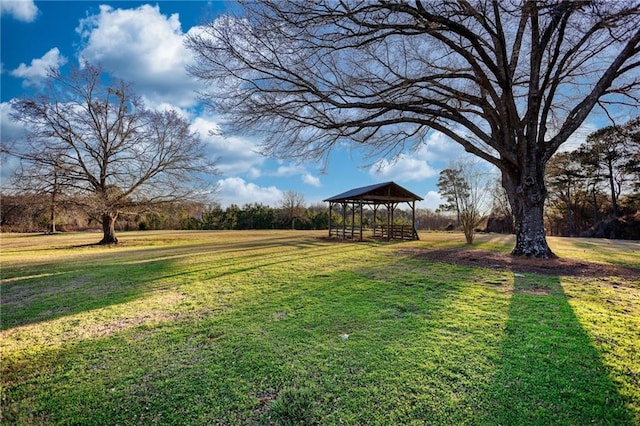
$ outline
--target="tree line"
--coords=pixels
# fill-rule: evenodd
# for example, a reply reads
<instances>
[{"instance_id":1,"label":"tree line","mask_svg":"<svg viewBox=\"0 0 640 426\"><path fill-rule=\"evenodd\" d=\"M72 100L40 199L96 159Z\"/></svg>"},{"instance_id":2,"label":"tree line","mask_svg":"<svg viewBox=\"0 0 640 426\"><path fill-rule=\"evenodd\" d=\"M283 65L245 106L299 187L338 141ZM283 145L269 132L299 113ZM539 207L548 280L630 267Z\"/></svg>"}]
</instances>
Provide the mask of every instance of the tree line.
<instances>
[{"instance_id":1,"label":"tree line","mask_svg":"<svg viewBox=\"0 0 640 426\"><path fill-rule=\"evenodd\" d=\"M156 205L152 210L121 215L116 225L116 231L153 230L227 230L282 229L317 230L328 228L329 209L325 204L297 205L294 210L283 202L275 207L258 203L248 203L241 206L234 204L224 207L217 203L208 204L184 201ZM64 232L96 230L101 228L100 218L93 217L77 203L67 199L61 200L56 212L52 217L50 199L34 193L3 195L0 207L0 229L4 232ZM450 214L429 209L416 209L416 228L423 230L441 230L450 229L454 226L455 218ZM400 225L411 225L411 212L396 208L394 212L394 223ZM364 211L363 224L368 227L374 226L373 211ZM343 217L339 209L332 213L332 224L342 224ZM351 226L351 218L348 214L346 225Z\"/></svg>"},{"instance_id":2,"label":"tree line","mask_svg":"<svg viewBox=\"0 0 640 426\"><path fill-rule=\"evenodd\" d=\"M608 126L589 135L584 143L575 150L557 153L549 162L546 174L547 187L549 192L545 214L548 231L553 235L572 236L599 236L616 237L615 234L604 235L600 229L608 223L625 222L640 222L640 218L634 217L640 209L640 116L620 126ZM623 233L622 237L629 238L634 236Z\"/></svg>"}]
</instances>

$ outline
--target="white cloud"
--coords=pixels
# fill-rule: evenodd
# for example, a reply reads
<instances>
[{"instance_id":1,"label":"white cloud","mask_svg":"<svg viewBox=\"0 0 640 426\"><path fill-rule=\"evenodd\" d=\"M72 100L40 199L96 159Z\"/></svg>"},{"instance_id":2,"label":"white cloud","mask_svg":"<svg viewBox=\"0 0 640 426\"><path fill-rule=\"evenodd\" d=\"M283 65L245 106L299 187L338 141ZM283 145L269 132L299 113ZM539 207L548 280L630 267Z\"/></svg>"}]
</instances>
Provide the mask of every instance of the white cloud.
<instances>
[{"instance_id":1,"label":"white cloud","mask_svg":"<svg viewBox=\"0 0 640 426\"><path fill-rule=\"evenodd\" d=\"M102 64L107 71L134 84L138 92L153 103L165 102L182 107L193 106L198 101L195 91L200 85L184 68L192 61L192 56L183 44L185 35L182 31L178 13L168 16L161 14L159 6L143 5L134 9L115 9L109 6L101 5L99 14L90 16L82 20L76 30L82 37L84 45L79 55L90 62Z\"/></svg>"},{"instance_id":2,"label":"white cloud","mask_svg":"<svg viewBox=\"0 0 640 426\"><path fill-rule=\"evenodd\" d=\"M251 179L255 179L259 177L263 174L261 170L255 167L251 167L247 173L247 176Z\"/></svg>"},{"instance_id":3,"label":"white cloud","mask_svg":"<svg viewBox=\"0 0 640 426\"><path fill-rule=\"evenodd\" d=\"M273 206L277 206L283 196L283 191L273 186L265 187L261 187L251 182L247 182L243 179L238 177L229 177L218 181L218 186L219 190L216 195L218 200L223 207L227 207L231 204L235 204L241 206L245 204L251 204L256 203Z\"/></svg>"},{"instance_id":4,"label":"white cloud","mask_svg":"<svg viewBox=\"0 0 640 426\"><path fill-rule=\"evenodd\" d=\"M464 150L461 145L451 139L442 133L438 132L431 132L424 144L416 153L418 157L429 162L440 162L444 164L449 162L469 155Z\"/></svg>"},{"instance_id":5,"label":"white cloud","mask_svg":"<svg viewBox=\"0 0 640 426\"><path fill-rule=\"evenodd\" d=\"M287 177L300 176L303 183L316 187L320 187L321 185L320 179L308 172L304 166L297 164L289 164L287 165L281 165L277 168L275 172L271 173L270 175L278 177Z\"/></svg>"},{"instance_id":6,"label":"white cloud","mask_svg":"<svg viewBox=\"0 0 640 426\"><path fill-rule=\"evenodd\" d=\"M389 160L382 158L375 162L369 169L369 174L379 179L399 181L400 182L417 181L435 177L441 168L445 167L450 161L469 156L460 145L441 133L437 132L432 132L421 146L416 149L406 153L401 154L393 160Z\"/></svg>"},{"instance_id":7,"label":"white cloud","mask_svg":"<svg viewBox=\"0 0 640 426\"><path fill-rule=\"evenodd\" d=\"M425 160L418 157L413 157L402 153L397 159L390 161L383 159L378 160L369 170L371 175L386 180L395 180L403 182L417 180L421 180L435 176L437 173Z\"/></svg>"},{"instance_id":8,"label":"white cloud","mask_svg":"<svg viewBox=\"0 0 640 426\"><path fill-rule=\"evenodd\" d=\"M7 148L14 150L21 150L20 144L24 144L28 132L26 127L22 124L11 119L12 108L10 102L2 102L0 105L0 134L2 137L2 144ZM10 185L9 180L13 173L19 165L19 160L15 157L2 154L0 157L0 182L2 186L6 188Z\"/></svg>"},{"instance_id":9,"label":"white cloud","mask_svg":"<svg viewBox=\"0 0 640 426\"><path fill-rule=\"evenodd\" d=\"M42 84L47 77L50 69L56 70L67 62L66 58L62 56L58 48L54 47L47 52L40 58L33 59L29 65L22 63L14 70L10 74L16 77L24 79L23 83L23 87L37 86Z\"/></svg>"},{"instance_id":10,"label":"white cloud","mask_svg":"<svg viewBox=\"0 0 640 426\"><path fill-rule=\"evenodd\" d=\"M225 175L232 175L245 174L251 178L256 178L262 174L258 167L262 165L266 158L256 151L256 143L252 140L236 136L231 136L227 137L218 133L219 126L216 122L214 117L206 117L202 116L194 119L191 126L192 130L199 132L201 139L205 142L208 155L212 158L217 159L217 168Z\"/></svg>"},{"instance_id":11,"label":"white cloud","mask_svg":"<svg viewBox=\"0 0 640 426\"><path fill-rule=\"evenodd\" d=\"M26 138L27 128L22 124L13 120L10 115L13 111L10 102L2 102L0 105L0 133L3 143L10 143L14 141L23 140Z\"/></svg>"},{"instance_id":12,"label":"white cloud","mask_svg":"<svg viewBox=\"0 0 640 426\"><path fill-rule=\"evenodd\" d=\"M0 15L11 15L14 19L25 22L33 22L38 14L38 9L33 0L2 0L0 3Z\"/></svg>"},{"instance_id":13,"label":"white cloud","mask_svg":"<svg viewBox=\"0 0 640 426\"><path fill-rule=\"evenodd\" d=\"M296 165L282 165L277 168L277 169L274 174L275 176L282 177L288 177L304 173L304 169L302 166Z\"/></svg>"},{"instance_id":14,"label":"white cloud","mask_svg":"<svg viewBox=\"0 0 640 426\"><path fill-rule=\"evenodd\" d=\"M320 187L321 185L320 180L318 177L314 176L309 173L305 173L302 177L303 182L309 185L316 187Z\"/></svg>"},{"instance_id":15,"label":"white cloud","mask_svg":"<svg viewBox=\"0 0 640 426\"><path fill-rule=\"evenodd\" d=\"M437 191L428 191L428 193L423 196L424 200L417 202L417 208L427 208L435 211L440 205L444 203L444 201L440 195Z\"/></svg>"}]
</instances>

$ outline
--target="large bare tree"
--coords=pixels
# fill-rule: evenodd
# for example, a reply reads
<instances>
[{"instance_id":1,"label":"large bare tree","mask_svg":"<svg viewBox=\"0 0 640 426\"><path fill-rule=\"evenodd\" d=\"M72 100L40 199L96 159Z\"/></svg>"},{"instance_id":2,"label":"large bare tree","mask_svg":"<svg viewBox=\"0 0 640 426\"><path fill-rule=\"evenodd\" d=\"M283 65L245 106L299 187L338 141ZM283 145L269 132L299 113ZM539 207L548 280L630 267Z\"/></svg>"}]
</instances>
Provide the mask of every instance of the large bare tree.
<instances>
[{"instance_id":1,"label":"large bare tree","mask_svg":"<svg viewBox=\"0 0 640 426\"><path fill-rule=\"evenodd\" d=\"M48 85L41 94L12 101L13 119L25 124L29 134L26 139L13 144L12 153L20 158L25 166L18 170L20 183L32 185L32 190L42 185L54 197L63 192L74 195L74 200L84 204L89 213L102 223L103 233L101 244L117 243L115 224L119 214L134 211L154 203L183 200L203 190L201 174L216 171L204 156L203 145L197 133L191 131L189 122L174 110L154 111L148 109L128 84L119 80L110 80L100 67L85 64L66 75L51 70Z\"/></svg>"},{"instance_id":2,"label":"large bare tree","mask_svg":"<svg viewBox=\"0 0 640 426\"><path fill-rule=\"evenodd\" d=\"M419 1L281 0L267 1L243 0L237 15L224 15L190 36L187 43L198 60L190 72L212 84L204 97L215 110L228 118L232 130L265 132L269 135L264 148L269 154L305 158L325 155L336 143L348 140L368 146L376 153L392 156L410 145L420 144L429 131L443 132L471 153L495 165L500 170L516 222L516 245L512 254L545 258L554 256L546 241L542 218L545 197L544 170L546 162L590 114L596 105L638 107L640 29L638 2L622 1Z\"/></svg>"}]
</instances>

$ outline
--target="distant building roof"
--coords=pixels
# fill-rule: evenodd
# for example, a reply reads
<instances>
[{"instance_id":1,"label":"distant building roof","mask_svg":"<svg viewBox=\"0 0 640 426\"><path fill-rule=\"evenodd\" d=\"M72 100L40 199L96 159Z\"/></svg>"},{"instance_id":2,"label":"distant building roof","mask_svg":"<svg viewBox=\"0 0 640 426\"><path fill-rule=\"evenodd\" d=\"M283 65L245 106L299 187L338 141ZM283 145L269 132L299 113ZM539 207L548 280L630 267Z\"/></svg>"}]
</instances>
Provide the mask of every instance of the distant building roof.
<instances>
[{"instance_id":1,"label":"distant building roof","mask_svg":"<svg viewBox=\"0 0 640 426\"><path fill-rule=\"evenodd\" d=\"M393 182L386 182L353 189L323 200L326 202L347 202L362 201L370 203L382 203L386 201L397 202L402 202L419 201L424 199Z\"/></svg>"}]
</instances>

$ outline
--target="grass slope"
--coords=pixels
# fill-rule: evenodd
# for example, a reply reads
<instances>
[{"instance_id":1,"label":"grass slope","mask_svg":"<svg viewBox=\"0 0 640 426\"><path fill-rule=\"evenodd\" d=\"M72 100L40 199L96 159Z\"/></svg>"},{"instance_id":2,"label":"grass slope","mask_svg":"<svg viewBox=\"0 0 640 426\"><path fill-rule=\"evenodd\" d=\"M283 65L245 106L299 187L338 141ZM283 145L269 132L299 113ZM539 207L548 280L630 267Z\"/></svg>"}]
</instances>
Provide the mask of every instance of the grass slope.
<instances>
[{"instance_id":1,"label":"grass slope","mask_svg":"<svg viewBox=\"0 0 640 426\"><path fill-rule=\"evenodd\" d=\"M597 424L640 425L640 280L631 278L547 276L429 262L400 254L399 248L463 247L463 237L456 234L422 234L422 241L397 244L373 243L332 243L316 238L324 234L281 231L266 232L170 232L122 233L119 247L86 246L96 235L2 235L1 332L2 424L342 424L365 425L407 424L568 425ZM640 268L639 243L587 240L549 239L557 254L593 261ZM507 237L479 236L478 248L507 251L513 242Z\"/></svg>"}]
</instances>

